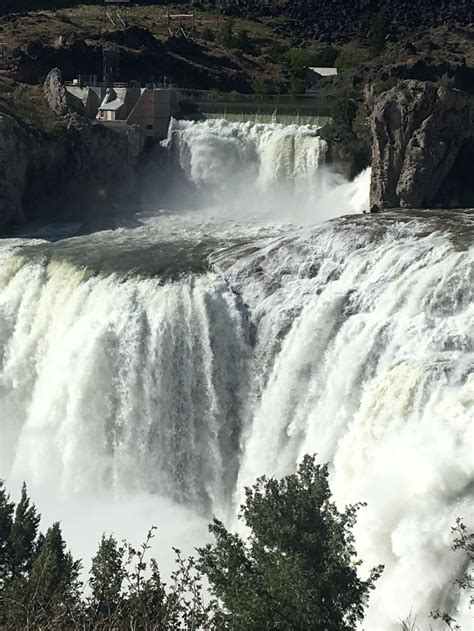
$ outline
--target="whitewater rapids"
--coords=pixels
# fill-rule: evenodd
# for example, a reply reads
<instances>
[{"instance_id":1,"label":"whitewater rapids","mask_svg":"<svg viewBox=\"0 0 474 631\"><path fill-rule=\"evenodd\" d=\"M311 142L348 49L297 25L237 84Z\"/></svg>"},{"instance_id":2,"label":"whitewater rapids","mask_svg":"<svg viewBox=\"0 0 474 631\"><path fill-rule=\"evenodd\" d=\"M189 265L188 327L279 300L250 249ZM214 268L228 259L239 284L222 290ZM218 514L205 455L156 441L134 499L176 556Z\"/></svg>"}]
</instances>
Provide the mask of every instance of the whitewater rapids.
<instances>
[{"instance_id":1,"label":"whitewater rapids","mask_svg":"<svg viewBox=\"0 0 474 631\"><path fill-rule=\"evenodd\" d=\"M158 523L165 546L202 543L206 523L214 512L233 526L243 488L260 474L283 475L294 470L304 453L317 453L320 462L331 462L331 485L337 504L364 501L355 534L363 572L381 562L386 568L374 592L363 628L367 631L397 631L411 610L421 629L429 628L429 611L442 606L458 618L464 631L470 628L472 617L453 583L465 568L461 552L452 553L450 529L459 515L473 529L472 498L473 481L472 426L474 415L474 214L413 212L375 216L354 215L307 228L265 221L265 212L252 222L230 219L231 209L217 220L212 214L182 213L140 217L143 226L54 241L23 239L0 240L0 476L10 485L27 480L43 514L62 521L72 549L91 554L104 529L130 537L130 523L140 523L140 537L152 523ZM277 134L309 134L305 151L314 156L321 151L320 139L310 131L267 129L242 132L242 124L208 131L181 122L181 133L170 141L188 180L223 196L242 185L217 191L220 181L203 183L199 175L205 152L222 135L225 157L234 144L241 153L245 142L261 148ZM253 191L265 191L265 148L252 154ZM223 158L215 167L227 169L227 183L239 181ZM294 139L281 156L295 157ZM259 192L257 209L269 198Z\"/></svg>"}]
</instances>

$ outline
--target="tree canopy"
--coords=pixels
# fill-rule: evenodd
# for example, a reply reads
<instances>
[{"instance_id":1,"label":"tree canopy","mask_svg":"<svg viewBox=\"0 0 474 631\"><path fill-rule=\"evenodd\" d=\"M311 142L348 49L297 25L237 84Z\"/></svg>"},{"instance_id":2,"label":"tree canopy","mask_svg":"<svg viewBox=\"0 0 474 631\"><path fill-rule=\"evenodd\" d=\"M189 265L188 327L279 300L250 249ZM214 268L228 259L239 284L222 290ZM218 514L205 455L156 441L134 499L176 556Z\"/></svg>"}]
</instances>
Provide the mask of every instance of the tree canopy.
<instances>
[{"instance_id":1,"label":"tree canopy","mask_svg":"<svg viewBox=\"0 0 474 631\"><path fill-rule=\"evenodd\" d=\"M343 631L353 629L363 617L370 593L383 568L379 567L373 569L369 578L364 581L358 576L357 568L360 563L356 557L352 531L361 503L348 507L340 513L332 501L328 480L328 466L317 465L314 457L306 456L295 473L278 480L261 476L252 488L247 488L241 516L250 531L248 540L229 532L221 521L215 519L210 529L216 541L199 550L201 570L208 576L213 594L223 603L227 623L231 629L246 631L267 629Z\"/></svg>"}]
</instances>

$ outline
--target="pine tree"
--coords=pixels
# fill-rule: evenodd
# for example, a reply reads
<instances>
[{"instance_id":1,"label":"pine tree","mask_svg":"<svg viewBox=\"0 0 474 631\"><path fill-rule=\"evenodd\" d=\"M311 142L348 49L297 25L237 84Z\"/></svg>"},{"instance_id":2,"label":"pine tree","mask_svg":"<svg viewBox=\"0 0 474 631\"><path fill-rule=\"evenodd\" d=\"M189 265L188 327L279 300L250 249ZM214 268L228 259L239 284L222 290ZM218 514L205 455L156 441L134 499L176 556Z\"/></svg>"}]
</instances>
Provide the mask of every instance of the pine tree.
<instances>
[{"instance_id":1,"label":"pine tree","mask_svg":"<svg viewBox=\"0 0 474 631\"><path fill-rule=\"evenodd\" d=\"M27 493L26 483L24 483L21 490L21 497L16 507L15 515L10 534L10 569L12 577L24 576L28 574L31 569L36 550L36 546L40 516L37 511L35 505L31 503Z\"/></svg>"},{"instance_id":2,"label":"pine tree","mask_svg":"<svg viewBox=\"0 0 474 631\"><path fill-rule=\"evenodd\" d=\"M125 574L124 565L124 548L118 546L117 542L113 536L107 537L103 535L97 552L92 561L90 584L92 589L91 606L97 616L110 616L117 612L120 604L121 598L122 585Z\"/></svg>"},{"instance_id":3,"label":"pine tree","mask_svg":"<svg viewBox=\"0 0 474 631\"><path fill-rule=\"evenodd\" d=\"M50 621L60 616L66 619L77 606L79 602L81 584L79 580L79 574L81 567L80 561L75 561L70 552L66 550L66 544L63 538L60 525L57 521L48 529L32 565L31 572L27 587L28 597L33 609L30 615L39 623L44 619Z\"/></svg>"},{"instance_id":4,"label":"pine tree","mask_svg":"<svg viewBox=\"0 0 474 631\"><path fill-rule=\"evenodd\" d=\"M10 497L5 489L3 481L0 480L0 589L5 583L9 577L11 550L11 533L13 525L14 503L10 501Z\"/></svg>"}]
</instances>

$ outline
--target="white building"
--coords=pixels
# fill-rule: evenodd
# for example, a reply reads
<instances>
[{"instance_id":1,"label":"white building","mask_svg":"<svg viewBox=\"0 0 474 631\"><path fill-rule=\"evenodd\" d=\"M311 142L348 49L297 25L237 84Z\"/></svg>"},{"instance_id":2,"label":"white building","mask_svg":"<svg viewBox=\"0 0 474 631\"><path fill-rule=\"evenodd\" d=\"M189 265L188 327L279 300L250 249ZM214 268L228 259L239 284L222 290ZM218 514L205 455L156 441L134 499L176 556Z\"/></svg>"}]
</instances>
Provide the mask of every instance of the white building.
<instances>
[{"instance_id":1,"label":"white building","mask_svg":"<svg viewBox=\"0 0 474 631\"><path fill-rule=\"evenodd\" d=\"M317 88L318 84L322 79L334 77L338 75L338 71L336 67L306 67L304 70L304 79L306 90L310 92Z\"/></svg>"}]
</instances>

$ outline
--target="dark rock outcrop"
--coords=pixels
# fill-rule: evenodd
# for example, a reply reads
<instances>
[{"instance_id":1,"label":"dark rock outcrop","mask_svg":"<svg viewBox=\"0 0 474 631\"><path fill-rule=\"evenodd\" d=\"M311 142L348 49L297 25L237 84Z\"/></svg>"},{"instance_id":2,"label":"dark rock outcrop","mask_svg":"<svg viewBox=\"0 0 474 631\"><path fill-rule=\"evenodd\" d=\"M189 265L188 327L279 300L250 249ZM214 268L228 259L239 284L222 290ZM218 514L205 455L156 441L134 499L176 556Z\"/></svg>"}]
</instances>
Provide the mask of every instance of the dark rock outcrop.
<instances>
[{"instance_id":1,"label":"dark rock outcrop","mask_svg":"<svg viewBox=\"0 0 474 631\"><path fill-rule=\"evenodd\" d=\"M474 97L462 91L438 86L432 83L415 81L401 81L396 87L374 98L368 91L368 100L371 107L370 123L373 156L372 163L371 204L375 204L382 208L397 207L413 208L446 205L452 206L473 205L472 174L466 166L464 156L468 156L474 147Z\"/></svg>"},{"instance_id":2,"label":"dark rock outcrop","mask_svg":"<svg viewBox=\"0 0 474 631\"><path fill-rule=\"evenodd\" d=\"M96 214L107 212L133 186L137 159L136 147L127 136L110 130L99 124L91 123L77 116L70 116L68 122L51 133L46 133L22 124L9 114L0 113L0 230L12 224L34 219L48 219L54 217L84 219Z\"/></svg>"}]
</instances>

